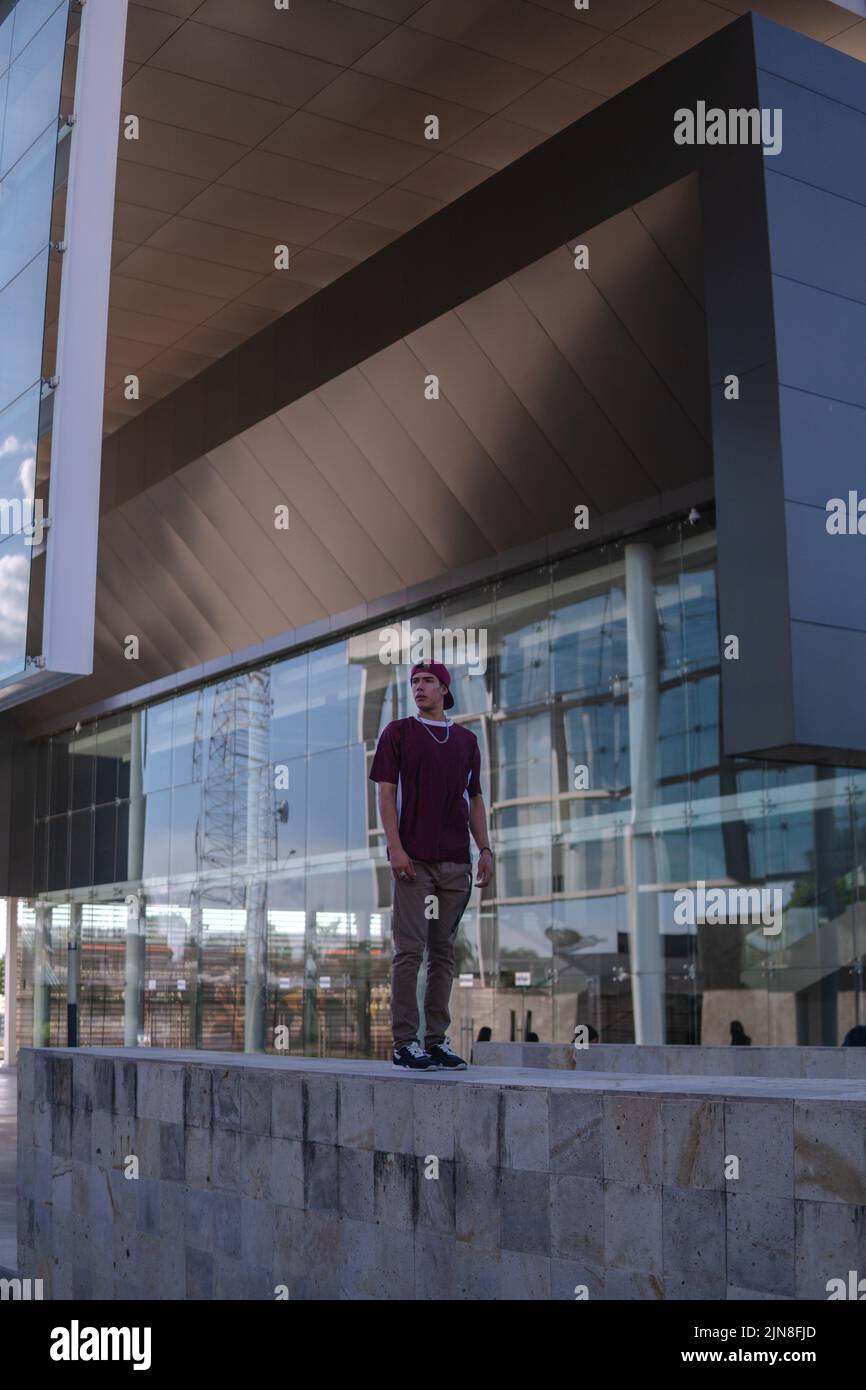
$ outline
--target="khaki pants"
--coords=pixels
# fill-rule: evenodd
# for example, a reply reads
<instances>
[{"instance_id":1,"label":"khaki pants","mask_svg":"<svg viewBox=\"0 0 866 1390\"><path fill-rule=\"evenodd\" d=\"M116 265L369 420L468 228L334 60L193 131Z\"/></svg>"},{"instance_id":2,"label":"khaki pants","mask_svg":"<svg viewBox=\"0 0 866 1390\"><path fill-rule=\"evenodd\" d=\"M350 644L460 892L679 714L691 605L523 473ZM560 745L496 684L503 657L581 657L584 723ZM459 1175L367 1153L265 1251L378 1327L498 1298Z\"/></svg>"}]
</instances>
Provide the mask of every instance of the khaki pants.
<instances>
[{"instance_id":1,"label":"khaki pants","mask_svg":"<svg viewBox=\"0 0 866 1390\"><path fill-rule=\"evenodd\" d=\"M417 1039L419 1020L417 1001L417 979L425 948L429 954L424 1006L426 1030L424 1044L426 1048L444 1041L450 1021L449 1000L452 985L455 944L459 923L471 897L472 873L470 864L445 861L413 861L416 877L413 881L394 880L393 936L395 952L392 964L391 1016L395 1049Z\"/></svg>"}]
</instances>

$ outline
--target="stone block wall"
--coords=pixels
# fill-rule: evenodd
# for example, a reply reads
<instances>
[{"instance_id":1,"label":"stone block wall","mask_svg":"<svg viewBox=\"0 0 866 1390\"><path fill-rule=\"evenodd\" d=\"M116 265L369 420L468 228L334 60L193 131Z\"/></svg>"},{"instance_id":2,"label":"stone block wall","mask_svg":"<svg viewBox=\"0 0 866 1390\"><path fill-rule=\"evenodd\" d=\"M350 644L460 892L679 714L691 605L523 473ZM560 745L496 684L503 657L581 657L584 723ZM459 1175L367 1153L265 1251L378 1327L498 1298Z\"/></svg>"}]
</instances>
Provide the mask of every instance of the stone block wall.
<instances>
[{"instance_id":1,"label":"stone block wall","mask_svg":"<svg viewBox=\"0 0 866 1390\"><path fill-rule=\"evenodd\" d=\"M676 1083L665 1078L610 1078L539 1071L535 1077L481 1067L456 1076L399 1074L382 1064L148 1052L23 1049L19 1065L19 1274L45 1280L45 1296L55 1299L274 1299L281 1288L292 1300L782 1299L825 1299L827 1279L866 1269L866 1088L850 1082L765 1082L721 1080ZM725 1161L732 1153L739 1159L739 1178L726 1179Z\"/></svg>"},{"instance_id":2,"label":"stone block wall","mask_svg":"<svg viewBox=\"0 0 866 1390\"><path fill-rule=\"evenodd\" d=\"M591 1044L576 1051L570 1043L489 1042L473 1044L473 1064L480 1065L652 1075L687 1076L744 1076L786 1078L866 1080L866 1047L787 1047Z\"/></svg>"}]
</instances>

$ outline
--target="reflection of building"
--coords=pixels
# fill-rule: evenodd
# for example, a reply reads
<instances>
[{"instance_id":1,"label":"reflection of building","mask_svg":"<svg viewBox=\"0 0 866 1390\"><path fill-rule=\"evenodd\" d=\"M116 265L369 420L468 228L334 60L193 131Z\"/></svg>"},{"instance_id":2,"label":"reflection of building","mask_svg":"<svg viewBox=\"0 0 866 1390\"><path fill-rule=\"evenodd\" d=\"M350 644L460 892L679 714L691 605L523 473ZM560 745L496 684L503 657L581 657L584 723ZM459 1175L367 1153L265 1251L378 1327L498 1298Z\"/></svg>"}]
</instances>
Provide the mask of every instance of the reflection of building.
<instances>
[{"instance_id":1,"label":"reflection of building","mask_svg":"<svg viewBox=\"0 0 866 1390\"><path fill-rule=\"evenodd\" d=\"M429 71L410 78L390 52L423 32L325 3L303 60L281 31L225 32L205 5L193 24L131 5L129 108L139 108L142 140L119 157L94 673L58 689L21 687L3 730L1 891L18 897L19 1037L65 1039L67 993L78 1002L81 1041L261 1049L284 1027L290 1052L383 1055L388 1041L390 878L367 769L383 724L407 712L407 671L381 663L379 631L388 623L487 633L486 671L456 670L456 715L479 736L496 858L495 882L465 915L453 998L455 1042L464 1050L477 1032L570 1040L576 1022L593 1023L605 1040L725 1042L734 1017L757 1042L835 1043L862 1016L864 739L850 695L866 677L855 538L827 548L823 495L857 486L866 397L849 364L862 359L864 185L839 152L862 147L863 69L852 57L747 16L668 65L650 5L639 30L605 47L605 62L644 43L646 81L619 72L610 101L595 91L586 17L522 6L538 45L534 71L502 56L507 20L475 23L454 75L450 101ZM783 154L674 146L668 113L711 84L732 108L788 100ZM784 930L774 939L749 926L676 926L672 895L698 879L716 887L773 886L784 892ZM411 122L434 98L467 128L434 153ZM33 381L32 430L47 469L50 422ZM271 268L276 237L299 246L287 279ZM839 7L824 36L839 49L857 17ZM290 69L312 85L303 102L276 78ZM483 100L469 52L490 50ZM196 126L199 97L221 127L208 137ZM741 377L737 408L719 390L729 371ZM58 311L43 282L34 323ZM351 68L378 41L377 73ZM143 396L128 400L121 384L134 368ZM819 155L808 131L838 129ZM815 458L833 458L833 481L816 477ZM575 268L575 238L589 248L589 269ZM34 607L26 656L40 652ZM730 633L742 639L736 662L724 656ZM203 177L168 166L196 158ZM315 63L334 68L316 92Z\"/></svg>"}]
</instances>

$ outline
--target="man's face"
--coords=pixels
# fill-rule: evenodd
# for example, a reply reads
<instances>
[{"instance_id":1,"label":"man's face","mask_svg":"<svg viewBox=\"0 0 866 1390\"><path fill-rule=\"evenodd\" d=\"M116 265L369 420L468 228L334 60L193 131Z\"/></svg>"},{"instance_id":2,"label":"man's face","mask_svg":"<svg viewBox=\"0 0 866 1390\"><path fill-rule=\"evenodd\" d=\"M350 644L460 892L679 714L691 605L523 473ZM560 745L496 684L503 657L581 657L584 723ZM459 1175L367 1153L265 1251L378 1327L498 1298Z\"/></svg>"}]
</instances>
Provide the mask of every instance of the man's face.
<instances>
[{"instance_id":1,"label":"man's face","mask_svg":"<svg viewBox=\"0 0 866 1390\"><path fill-rule=\"evenodd\" d=\"M412 677L411 684L413 693L418 709L422 713L441 709L444 701L445 689L434 674L427 672L418 672Z\"/></svg>"}]
</instances>

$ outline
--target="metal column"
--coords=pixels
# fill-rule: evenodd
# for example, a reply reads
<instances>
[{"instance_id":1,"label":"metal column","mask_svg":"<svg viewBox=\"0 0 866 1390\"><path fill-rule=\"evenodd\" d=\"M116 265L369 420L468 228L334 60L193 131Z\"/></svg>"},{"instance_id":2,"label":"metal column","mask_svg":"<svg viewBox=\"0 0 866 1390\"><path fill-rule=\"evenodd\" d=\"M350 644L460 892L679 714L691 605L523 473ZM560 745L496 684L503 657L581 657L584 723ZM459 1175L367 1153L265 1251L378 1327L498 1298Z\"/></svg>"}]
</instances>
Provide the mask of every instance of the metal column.
<instances>
[{"instance_id":1,"label":"metal column","mask_svg":"<svg viewBox=\"0 0 866 1390\"><path fill-rule=\"evenodd\" d=\"M35 909L33 982L33 1046L38 1047L46 1047L50 1045L50 974L48 962L51 944L51 906L44 903L37 903Z\"/></svg>"},{"instance_id":2,"label":"metal column","mask_svg":"<svg viewBox=\"0 0 866 1390\"><path fill-rule=\"evenodd\" d=\"M4 988L5 992L4 1053L4 1066L12 1068L17 1064L17 1006L18 984L18 898L8 898L7 903L6 946Z\"/></svg>"},{"instance_id":3,"label":"metal column","mask_svg":"<svg viewBox=\"0 0 866 1390\"><path fill-rule=\"evenodd\" d=\"M664 1043L664 962L656 893L640 893L640 886L657 882L652 816L655 798L658 727L658 636L654 586L654 547L640 543L625 546L630 781L632 808L627 842L629 939L631 983L636 1044Z\"/></svg>"},{"instance_id":4,"label":"metal column","mask_svg":"<svg viewBox=\"0 0 866 1390\"><path fill-rule=\"evenodd\" d=\"M79 1044L79 1015L82 903L72 902L70 906L70 918L67 939L67 1046L76 1048Z\"/></svg>"}]
</instances>

